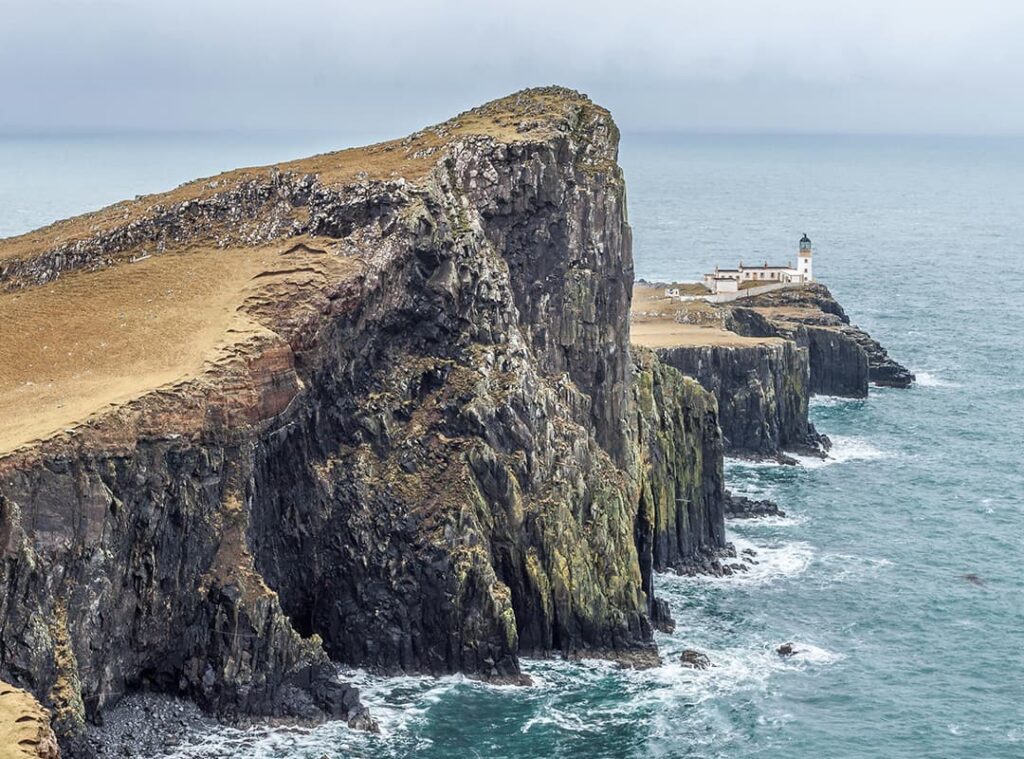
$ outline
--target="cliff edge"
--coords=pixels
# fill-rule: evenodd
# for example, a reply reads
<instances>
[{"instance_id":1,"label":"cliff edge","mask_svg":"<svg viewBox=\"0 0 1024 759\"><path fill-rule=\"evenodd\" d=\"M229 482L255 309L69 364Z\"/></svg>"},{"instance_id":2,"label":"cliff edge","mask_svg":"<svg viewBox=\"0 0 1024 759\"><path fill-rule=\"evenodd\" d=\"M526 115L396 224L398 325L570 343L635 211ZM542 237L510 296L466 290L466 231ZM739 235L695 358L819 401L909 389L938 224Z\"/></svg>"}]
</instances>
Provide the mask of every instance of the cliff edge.
<instances>
[{"instance_id":1,"label":"cliff edge","mask_svg":"<svg viewBox=\"0 0 1024 759\"><path fill-rule=\"evenodd\" d=\"M652 570L697 558L722 544L720 440L714 398L652 357L635 366L628 343L633 267L616 128L608 112L570 89L544 88L517 93L400 140L204 179L0 242L0 411L8 421L0 438L0 672L50 706L63 746L83 755L85 726L127 693L146 689L183 695L224 718L258 714L297 720L344 719L357 728L374 726L355 690L336 681L332 661L390 672L455 672L518 683L520 655L579 654L656 662L651 620L667 623L653 596ZM692 409L683 421L657 412L662 403ZM677 510L676 487L696 499L688 511Z\"/></svg>"},{"instance_id":2,"label":"cliff edge","mask_svg":"<svg viewBox=\"0 0 1024 759\"><path fill-rule=\"evenodd\" d=\"M698 300L682 300L665 295L665 286L640 281L635 288L632 310L632 339L635 345L655 350L660 360L697 380L718 399L718 413L726 450L739 455L788 460L785 450L822 456L831 444L809 421L809 398L816 394L866 398L869 384L901 388L911 385L915 376L888 355L887 351L867 333L854 325L825 286L818 283L796 285L721 305Z\"/></svg>"}]
</instances>

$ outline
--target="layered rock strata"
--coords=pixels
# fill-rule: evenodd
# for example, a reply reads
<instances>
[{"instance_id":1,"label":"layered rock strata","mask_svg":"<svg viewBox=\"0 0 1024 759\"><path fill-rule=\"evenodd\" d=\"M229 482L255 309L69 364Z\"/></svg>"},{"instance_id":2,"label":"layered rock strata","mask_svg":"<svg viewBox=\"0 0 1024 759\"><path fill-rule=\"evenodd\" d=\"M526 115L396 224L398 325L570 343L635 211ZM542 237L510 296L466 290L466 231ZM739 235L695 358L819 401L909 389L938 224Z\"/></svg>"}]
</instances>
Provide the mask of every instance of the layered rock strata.
<instances>
[{"instance_id":1,"label":"layered rock strata","mask_svg":"<svg viewBox=\"0 0 1024 759\"><path fill-rule=\"evenodd\" d=\"M653 585L653 571L681 571L708 565L715 560L726 546L724 525L723 448L715 396L702 388L699 383L660 361L652 350L633 348L636 366L635 398L641 479L636 524L636 542L645 592L651 604L651 617L659 624L668 625L667 608L656 603Z\"/></svg>"},{"instance_id":2,"label":"layered rock strata","mask_svg":"<svg viewBox=\"0 0 1024 759\"><path fill-rule=\"evenodd\" d=\"M387 672L449 673L520 683L522 655L606 656L639 665L657 661L651 626L672 624L654 593L654 571L724 571L722 452L725 447L761 456L822 443L807 420L811 346L775 336L719 344L629 351L633 264L616 128L608 112L572 91L550 88L518 93L401 140L205 179L0 242L0 417L0 675L31 692L50 712L66 755L88 755L84 726L129 692L154 691L187 697L221 718L342 719L357 727L374 728L357 692L336 679L336 662Z\"/></svg>"},{"instance_id":3,"label":"layered rock strata","mask_svg":"<svg viewBox=\"0 0 1024 759\"><path fill-rule=\"evenodd\" d=\"M869 383L904 388L913 381L913 375L889 356L879 343L853 324L825 286L816 283L786 288L718 306L699 300L682 300L665 296L666 285L641 282L635 286L632 329L634 343L654 349L663 362L696 379L716 396L726 451L739 455L792 461L785 451L820 455L830 447L829 440L815 430L808 417L809 398L814 394L866 397Z\"/></svg>"},{"instance_id":4,"label":"layered rock strata","mask_svg":"<svg viewBox=\"0 0 1024 759\"><path fill-rule=\"evenodd\" d=\"M21 367L0 394L10 425L0 440L0 671L52 708L57 732L71 753L82 753L83 725L130 691L151 690L184 695L220 716L262 715L303 720L338 718L373 727L356 693L333 677L332 660L389 672L455 672L518 682L520 655L562 653L654 662L651 618L667 625L665 609L653 600L653 570L685 563L722 543L720 442L714 398L649 355L635 369L628 345L632 260L622 174L616 163L618 133L607 111L572 91L553 88L521 92L399 141L201 180L0 243L0 309L52 314L42 325L27 321L5 344L7 365ZM41 386L33 373L52 351L68 357ZM98 316L72 332L69 311Z\"/></svg>"},{"instance_id":5,"label":"layered rock strata","mask_svg":"<svg viewBox=\"0 0 1024 759\"><path fill-rule=\"evenodd\" d=\"M717 397L720 423L726 448L730 452L758 457L776 457L786 450L815 454L828 446L827 440L815 430L808 417L810 390L810 364L807 350L788 340L767 340L755 345L683 345L658 349L658 355L664 363L697 380Z\"/></svg>"},{"instance_id":6,"label":"layered rock strata","mask_svg":"<svg viewBox=\"0 0 1024 759\"><path fill-rule=\"evenodd\" d=\"M914 381L914 375L888 355L886 349L866 332L852 324L844 310L823 284L813 283L802 287L786 288L746 299L730 306L732 328L740 334L765 337L774 336L790 339L809 350L811 393L849 397L866 397L869 383L889 387L906 388Z\"/></svg>"}]
</instances>

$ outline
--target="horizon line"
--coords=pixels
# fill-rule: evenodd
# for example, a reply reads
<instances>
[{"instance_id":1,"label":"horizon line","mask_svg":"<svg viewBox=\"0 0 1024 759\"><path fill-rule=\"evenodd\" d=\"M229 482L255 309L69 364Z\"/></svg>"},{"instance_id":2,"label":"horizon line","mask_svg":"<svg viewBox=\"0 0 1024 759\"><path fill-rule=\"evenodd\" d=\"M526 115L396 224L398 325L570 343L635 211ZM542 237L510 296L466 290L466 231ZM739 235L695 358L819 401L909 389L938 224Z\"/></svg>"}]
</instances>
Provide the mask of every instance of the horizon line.
<instances>
[{"instance_id":1,"label":"horizon line","mask_svg":"<svg viewBox=\"0 0 1024 759\"><path fill-rule=\"evenodd\" d=\"M325 137L335 134L345 141L346 134L334 129L309 127L166 127L144 126L118 127L73 127L0 127L0 140L29 139L47 140L57 139L186 137L200 138L235 137L265 138L291 136ZM794 129L717 127L713 128L671 127L619 127L622 136L657 137L679 136L686 137L776 137L891 138L1010 139L1024 139L1024 132L925 132L890 130L808 130ZM349 138L365 131L368 139L379 142L397 138L382 135L370 136L370 130L355 129L348 132Z\"/></svg>"}]
</instances>

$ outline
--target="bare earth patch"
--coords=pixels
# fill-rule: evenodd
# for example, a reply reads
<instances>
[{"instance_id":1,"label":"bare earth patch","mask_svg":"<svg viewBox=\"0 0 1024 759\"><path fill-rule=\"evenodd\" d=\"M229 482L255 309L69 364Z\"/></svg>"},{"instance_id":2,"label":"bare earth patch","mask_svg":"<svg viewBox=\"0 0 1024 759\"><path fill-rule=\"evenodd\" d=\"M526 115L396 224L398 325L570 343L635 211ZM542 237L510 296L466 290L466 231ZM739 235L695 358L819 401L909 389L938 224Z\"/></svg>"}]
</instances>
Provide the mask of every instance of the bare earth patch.
<instances>
[{"instance_id":1,"label":"bare earth patch","mask_svg":"<svg viewBox=\"0 0 1024 759\"><path fill-rule=\"evenodd\" d=\"M774 338L757 338L745 337L724 329L699 325L681 324L668 319L633 322L631 329L631 343L650 348L660 348L678 346L698 346L711 345L741 347L779 341Z\"/></svg>"}]
</instances>

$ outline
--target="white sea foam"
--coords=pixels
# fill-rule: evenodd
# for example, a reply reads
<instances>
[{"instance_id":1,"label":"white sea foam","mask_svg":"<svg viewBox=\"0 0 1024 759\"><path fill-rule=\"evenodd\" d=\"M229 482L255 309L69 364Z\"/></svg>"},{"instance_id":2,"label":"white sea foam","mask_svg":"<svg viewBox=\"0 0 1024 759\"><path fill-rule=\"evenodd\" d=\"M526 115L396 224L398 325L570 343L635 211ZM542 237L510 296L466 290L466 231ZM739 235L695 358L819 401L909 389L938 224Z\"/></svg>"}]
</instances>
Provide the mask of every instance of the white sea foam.
<instances>
[{"instance_id":1,"label":"white sea foam","mask_svg":"<svg viewBox=\"0 0 1024 759\"><path fill-rule=\"evenodd\" d=\"M827 568L826 577L826 583L867 576L876 574L893 565L891 560L883 558L877 558L836 553L823 555L817 560Z\"/></svg>"},{"instance_id":2,"label":"white sea foam","mask_svg":"<svg viewBox=\"0 0 1024 759\"><path fill-rule=\"evenodd\" d=\"M852 461L877 459L886 456L884 452L865 439L851 436L829 435L833 445L824 458L785 451L801 466L807 469L816 469L824 466ZM730 470L737 472L748 470L775 469L782 471L792 470L793 466L772 460L752 460L726 456L723 462L728 476Z\"/></svg>"},{"instance_id":3,"label":"white sea foam","mask_svg":"<svg viewBox=\"0 0 1024 759\"><path fill-rule=\"evenodd\" d=\"M961 384L939 377L931 373L922 371L915 371L916 384L921 387L932 388L958 388L963 386Z\"/></svg>"},{"instance_id":4,"label":"white sea foam","mask_svg":"<svg viewBox=\"0 0 1024 759\"><path fill-rule=\"evenodd\" d=\"M813 395L809 400L809 404L811 408L817 407L826 408L854 406L858 406L865 403L865 398L854 398L838 396L820 395Z\"/></svg>"},{"instance_id":5,"label":"white sea foam","mask_svg":"<svg viewBox=\"0 0 1024 759\"><path fill-rule=\"evenodd\" d=\"M771 459L760 460L726 456L723 461L726 470L733 469L737 470L752 469L772 469L790 466Z\"/></svg>"},{"instance_id":6,"label":"white sea foam","mask_svg":"<svg viewBox=\"0 0 1024 759\"><path fill-rule=\"evenodd\" d=\"M679 584L683 586L694 583L721 584L765 584L802 574L813 561L814 551L810 545L801 541L796 541L777 544L767 544L758 543L731 532L728 537L737 551L736 559L722 559L725 564L740 563L747 567L746 571L736 571L732 574L720 577L699 575L695 577L675 575L671 573L659 574L659 583L670 585ZM756 555L751 558L742 552L746 550L753 550Z\"/></svg>"},{"instance_id":7,"label":"white sea foam","mask_svg":"<svg viewBox=\"0 0 1024 759\"><path fill-rule=\"evenodd\" d=\"M817 457L791 454L801 465L809 469L815 469L825 466L853 461L861 461L878 459L884 457L886 453L862 438L843 436L831 436L832 446L826 458L822 459Z\"/></svg>"},{"instance_id":8,"label":"white sea foam","mask_svg":"<svg viewBox=\"0 0 1024 759\"><path fill-rule=\"evenodd\" d=\"M806 515L789 512L786 516L773 515L744 519L735 520L730 523L733 528L745 532L749 530L758 530L758 528L791 527L797 526L805 523L808 519Z\"/></svg>"},{"instance_id":9,"label":"white sea foam","mask_svg":"<svg viewBox=\"0 0 1024 759\"><path fill-rule=\"evenodd\" d=\"M755 643L751 645L722 648L704 644L698 638L681 645L677 642L660 645L666 661L657 668L640 672L629 672L624 675L637 683L632 698L634 708L651 707L660 718L680 714L678 709L666 708L666 703L674 702L693 706L739 692L764 690L773 676L780 672L827 666L841 660L843 656L807 642L798 640L793 641L796 654L788 657L781 657L776 650L781 641ZM706 654L713 665L706 669L695 669L683 666L678 661L680 649L691 646Z\"/></svg>"},{"instance_id":10,"label":"white sea foam","mask_svg":"<svg viewBox=\"0 0 1024 759\"><path fill-rule=\"evenodd\" d=\"M833 664L845 658L844 654L833 652L805 641L793 640L794 654L781 659L787 666L801 668L808 666L820 666ZM773 645L768 648L771 654L778 657L777 646Z\"/></svg>"}]
</instances>

